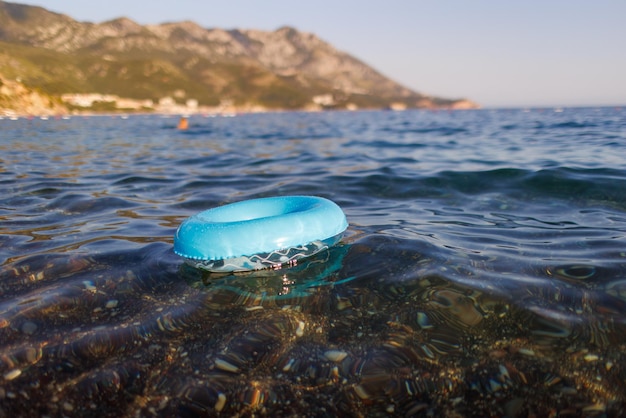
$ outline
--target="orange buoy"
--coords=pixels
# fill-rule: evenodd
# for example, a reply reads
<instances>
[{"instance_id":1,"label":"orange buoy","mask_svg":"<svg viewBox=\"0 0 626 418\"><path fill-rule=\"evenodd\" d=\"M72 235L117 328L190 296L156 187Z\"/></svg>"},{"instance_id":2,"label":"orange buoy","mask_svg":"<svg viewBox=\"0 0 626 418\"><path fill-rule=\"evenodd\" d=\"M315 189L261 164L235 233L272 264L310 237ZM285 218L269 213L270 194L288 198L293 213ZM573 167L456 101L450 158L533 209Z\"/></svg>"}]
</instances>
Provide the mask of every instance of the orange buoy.
<instances>
[{"instance_id":1,"label":"orange buoy","mask_svg":"<svg viewBox=\"0 0 626 418\"><path fill-rule=\"evenodd\" d=\"M185 116L181 117L177 126L178 129L181 130L186 130L188 127L188 120Z\"/></svg>"}]
</instances>

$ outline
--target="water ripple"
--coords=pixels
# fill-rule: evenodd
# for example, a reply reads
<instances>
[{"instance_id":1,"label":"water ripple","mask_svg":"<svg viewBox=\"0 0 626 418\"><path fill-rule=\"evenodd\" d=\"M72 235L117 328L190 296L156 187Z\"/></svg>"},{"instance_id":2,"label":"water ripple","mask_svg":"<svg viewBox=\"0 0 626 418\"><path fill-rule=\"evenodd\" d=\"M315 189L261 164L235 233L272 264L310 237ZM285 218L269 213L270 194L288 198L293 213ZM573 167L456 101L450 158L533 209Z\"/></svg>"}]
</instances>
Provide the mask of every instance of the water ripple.
<instances>
[{"instance_id":1,"label":"water ripple","mask_svg":"<svg viewBox=\"0 0 626 418\"><path fill-rule=\"evenodd\" d=\"M626 120L623 109L602 109L453 111L286 113L229 118L192 116L189 131L176 131L176 119L157 116L75 117L69 120L0 120L0 416L212 416L217 415L354 416L413 415L506 416L536 415L619 416L625 412L626 250L626 165L620 152L626 138ZM172 236L182 219L210 207L251 198L292 194L313 194L331 198L344 208L351 226L341 244L292 269L228 275L208 274L185 265L172 251Z\"/></svg>"}]
</instances>

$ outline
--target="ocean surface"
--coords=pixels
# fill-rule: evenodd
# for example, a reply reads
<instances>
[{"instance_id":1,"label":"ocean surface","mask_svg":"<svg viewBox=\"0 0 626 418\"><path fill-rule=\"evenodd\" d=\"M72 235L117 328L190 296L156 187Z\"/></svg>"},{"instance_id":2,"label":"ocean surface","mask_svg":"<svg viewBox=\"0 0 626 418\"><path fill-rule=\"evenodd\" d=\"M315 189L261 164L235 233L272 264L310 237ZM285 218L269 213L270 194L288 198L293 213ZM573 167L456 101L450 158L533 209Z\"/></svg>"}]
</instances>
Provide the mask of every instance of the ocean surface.
<instances>
[{"instance_id":1,"label":"ocean surface","mask_svg":"<svg viewBox=\"0 0 626 418\"><path fill-rule=\"evenodd\" d=\"M335 417L437 416L460 417L626 416L626 108L599 108L247 114L230 117L191 116L187 131L176 130L177 118L143 115L0 120L0 417L277 416ZM173 235L183 219L205 209L247 199L295 194L328 197L343 208L351 225L340 244L292 268L216 276L188 265L172 252Z\"/></svg>"}]
</instances>

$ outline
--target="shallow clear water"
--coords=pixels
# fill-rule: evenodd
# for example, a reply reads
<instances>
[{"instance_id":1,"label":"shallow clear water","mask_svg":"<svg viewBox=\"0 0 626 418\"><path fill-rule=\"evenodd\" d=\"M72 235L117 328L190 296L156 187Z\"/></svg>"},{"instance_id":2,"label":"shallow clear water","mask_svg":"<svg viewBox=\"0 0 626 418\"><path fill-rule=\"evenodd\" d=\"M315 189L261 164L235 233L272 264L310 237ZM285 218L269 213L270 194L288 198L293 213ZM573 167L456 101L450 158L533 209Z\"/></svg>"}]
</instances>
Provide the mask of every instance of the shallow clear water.
<instances>
[{"instance_id":1,"label":"shallow clear water","mask_svg":"<svg viewBox=\"0 0 626 418\"><path fill-rule=\"evenodd\" d=\"M68 120L0 120L0 416L233 416L455 416L622 416L626 409L626 109L601 109L368 112L294 113L214 117L192 116L188 131L176 131L176 119L157 116L73 117ZM319 195L337 202L345 211L351 226L340 245L293 268L234 275L212 275L185 265L172 251L173 234L181 220L204 209L251 198L295 194Z\"/></svg>"}]
</instances>

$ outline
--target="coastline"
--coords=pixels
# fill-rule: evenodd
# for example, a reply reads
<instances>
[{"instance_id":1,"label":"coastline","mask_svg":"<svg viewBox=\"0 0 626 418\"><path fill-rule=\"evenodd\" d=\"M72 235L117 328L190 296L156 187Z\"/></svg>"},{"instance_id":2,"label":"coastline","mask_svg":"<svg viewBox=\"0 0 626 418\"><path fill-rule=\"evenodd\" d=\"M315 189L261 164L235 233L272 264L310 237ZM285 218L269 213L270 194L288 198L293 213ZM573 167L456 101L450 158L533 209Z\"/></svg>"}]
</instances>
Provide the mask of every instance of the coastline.
<instances>
[{"instance_id":1,"label":"coastline","mask_svg":"<svg viewBox=\"0 0 626 418\"><path fill-rule=\"evenodd\" d=\"M21 117L57 117L77 115L136 114L191 115L225 115L247 113L262 113L290 111L316 112L334 110L388 110L399 111L411 109L450 110L480 109L479 105L467 99L454 100L448 105L439 105L433 100L427 97L421 100L414 106L408 106L404 103L391 101L385 106L376 108L362 107L349 103L344 106L331 106L316 102L315 98L303 108L270 108L253 103L235 104L228 100L223 100L218 106L201 106L194 100L188 100L184 104L178 103L170 97L161 98L158 102L125 98L117 96L94 93L84 94L66 94L59 96L52 96L26 86L19 80L11 80L0 76L0 117L8 118Z\"/></svg>"}]
</instances>

